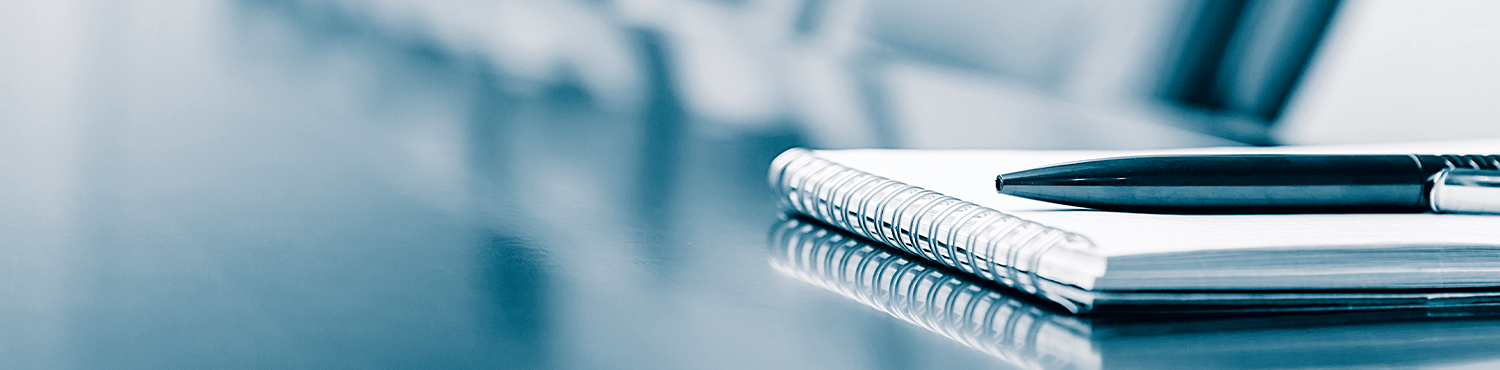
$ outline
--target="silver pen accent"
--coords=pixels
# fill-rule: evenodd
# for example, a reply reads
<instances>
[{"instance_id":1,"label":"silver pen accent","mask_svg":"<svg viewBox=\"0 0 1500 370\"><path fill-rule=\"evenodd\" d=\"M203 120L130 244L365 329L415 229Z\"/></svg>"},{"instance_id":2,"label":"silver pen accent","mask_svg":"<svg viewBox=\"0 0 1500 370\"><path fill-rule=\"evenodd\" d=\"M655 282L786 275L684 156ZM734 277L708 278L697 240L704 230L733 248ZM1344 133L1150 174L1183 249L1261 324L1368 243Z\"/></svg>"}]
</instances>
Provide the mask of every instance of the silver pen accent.
<instances>
[{"instance_id":1,"label":"silver pen accent","mask_svg":"<svg viewBox=\"0 0 1500 370\"><path fill-rule=\"evenodd\" d=\"M1500 213L1500 170L1481 170L1457 168L1450 168L1438 172L1433 178L1431 191L1429 195L1432 212L1451 213L1486 213L1491 214Z\"/></svg>"}]
</instances>

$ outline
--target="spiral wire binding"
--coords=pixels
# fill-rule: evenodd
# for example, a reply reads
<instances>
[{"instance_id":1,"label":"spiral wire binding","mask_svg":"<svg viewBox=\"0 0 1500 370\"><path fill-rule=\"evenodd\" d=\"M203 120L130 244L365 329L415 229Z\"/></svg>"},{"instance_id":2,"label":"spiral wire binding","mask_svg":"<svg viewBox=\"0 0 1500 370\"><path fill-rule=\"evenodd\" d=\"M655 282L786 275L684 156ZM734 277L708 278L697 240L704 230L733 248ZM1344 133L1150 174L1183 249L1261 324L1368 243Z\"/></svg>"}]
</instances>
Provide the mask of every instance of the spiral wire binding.
<instances>
[{"instance_id":1,"label":"spiral wire binding","mask_svg":"<svg viewBox=\"0 0 1500 370\"><path fill-rule=\"evenodd\" d=\"M839 294L1025 369L1098 368L1102 360L1088 343L1090 327L1076 318L1054 314L918 262L861 241L797 219L788 219L773 227L769 242L772 252L771 265L782 273ZM1045 353L1057 349L1064 353Z\"/></svg>"},{"instance_id":2,"label":"spiral wire binding","mask_svg":"<svg viewBox=\"0 0 1500 370\"><path fill-rule=\"evenodd\" d=\"M779 194L782 208L799 212L829 224L907 252L992 281L1068 305L1089 305L1043 290L1045 277L1037 275L1044 256L1055 248L1094 249L1094 244L1083 236L1022 219L959 199L850 168L819 158L809 150L798 148L789 150L774 161L768 177L773 189Z\"/></svg>"}]
</instances>

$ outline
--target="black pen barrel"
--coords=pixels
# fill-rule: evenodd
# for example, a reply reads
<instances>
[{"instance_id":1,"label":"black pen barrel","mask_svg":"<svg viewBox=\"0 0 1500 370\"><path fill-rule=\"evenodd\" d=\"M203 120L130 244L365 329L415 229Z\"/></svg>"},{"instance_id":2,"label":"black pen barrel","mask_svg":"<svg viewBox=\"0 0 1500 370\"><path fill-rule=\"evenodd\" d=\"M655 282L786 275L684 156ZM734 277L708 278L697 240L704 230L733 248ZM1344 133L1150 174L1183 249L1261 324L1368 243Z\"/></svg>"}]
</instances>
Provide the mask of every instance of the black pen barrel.
<instances>
[{"instance_id":1,"label":"black pen barrel","mask_svg":"<svg viewBox=\"0 0 1500 370\"><path fill-rule=\"evenodd\" d=\"M1128 157L1070 163L1000 175L996 181L997 190L1002 193L1051 202L1114 211L1162 213L1327 213L1350 212L1421 212L1429 210L1429 178L1439 171L1454 165L1455 159L1428 155L1213 155L1209 156L1164 156Z\"/></svg>"}]
</instances>

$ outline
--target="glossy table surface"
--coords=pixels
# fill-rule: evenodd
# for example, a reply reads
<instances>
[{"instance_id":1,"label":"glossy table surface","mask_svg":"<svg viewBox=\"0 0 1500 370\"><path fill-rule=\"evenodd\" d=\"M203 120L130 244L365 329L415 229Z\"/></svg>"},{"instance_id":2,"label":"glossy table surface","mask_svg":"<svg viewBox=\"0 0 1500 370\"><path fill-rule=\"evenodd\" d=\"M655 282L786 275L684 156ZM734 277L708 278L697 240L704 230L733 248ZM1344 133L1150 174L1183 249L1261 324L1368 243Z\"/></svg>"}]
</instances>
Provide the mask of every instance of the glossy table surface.
<instances>
[{"instance_id":1,"label":"glossy table surface","mask_svg":"<svg viewBox=\"0 0 1500 370\"><path fill-rule=\"evenodd\" d=\"M703 118L691 111L667 74L650 74L641 100L617 106L573 84L526 82L444 49L289 9L282 1L169 2L162 5L90 5L87 15L5 26L7 49L31 51L0 70L0 311L0 368L489 368L670 369L739 368L900 369L1049 367L1063 362L1015 361L994 352L1040 353L1028 344L968 343L817 284L777 266L783 246L772 235L785 221L764 181L769 159L790 146L831 146L803 121L775 117L746 124ZM1500 320L1470 312L1408 314L1397 319L1357 314L1305 317L1075 321L1083 334L1061 346L1087 360L1073 366L1106 368L1370 366L1484 368L1500 360ZM1223 143L1186 134L1147 140L1065 129L997 140L998 146L1062 147L1186 146ZM651 71L663 49L648 31L637 42ZM49 30L56 40L25 33Z\"/></svg>"}]
</instances>

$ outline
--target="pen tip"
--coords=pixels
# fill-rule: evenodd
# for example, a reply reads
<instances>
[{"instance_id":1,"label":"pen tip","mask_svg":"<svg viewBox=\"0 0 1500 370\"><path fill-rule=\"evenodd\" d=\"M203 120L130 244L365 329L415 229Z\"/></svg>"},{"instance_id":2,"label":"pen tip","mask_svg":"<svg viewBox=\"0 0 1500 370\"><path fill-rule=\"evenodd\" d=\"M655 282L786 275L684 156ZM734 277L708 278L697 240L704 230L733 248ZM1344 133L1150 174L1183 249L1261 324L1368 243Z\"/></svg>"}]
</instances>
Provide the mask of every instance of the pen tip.
<instances>
[{"instance_id":1,"label":"pen tip","mask_svg":"<svg viewBox=\"0 0 1500 370\"><path fill-rule=\"evenodd\" d=\"M1002 192L1003 194L1004 179L1004 175L997 175L996 179L995 180L995 188L997 192Z\"/></svg>"}]
</instances>

